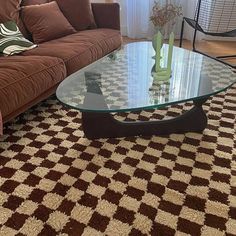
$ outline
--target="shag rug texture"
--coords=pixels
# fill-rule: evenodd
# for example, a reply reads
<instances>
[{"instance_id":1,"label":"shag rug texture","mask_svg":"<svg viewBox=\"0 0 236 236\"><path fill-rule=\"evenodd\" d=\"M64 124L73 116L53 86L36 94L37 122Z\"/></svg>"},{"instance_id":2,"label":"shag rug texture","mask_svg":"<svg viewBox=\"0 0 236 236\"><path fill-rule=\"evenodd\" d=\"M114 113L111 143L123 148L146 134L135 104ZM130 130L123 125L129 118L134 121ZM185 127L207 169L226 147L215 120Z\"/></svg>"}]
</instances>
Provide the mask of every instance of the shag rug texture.
<instances>
[{"instance_id":1,"label":"shag rug texture","mask_svg":"<svg viewBox=\"0 0 236 236\"><path fill-rule=\"evenodd\" d=\"M15 235L22 236L34 236L38 235L47 236L80 236L124 236L129 235L138 236L147 235L160 236L185 235L198 236L231 236L236 235L236 85L226 92L213 97L204 106L209 119L208 128L202 133L190 133L160 137L156 136L148 137L134 137L115 139L88 140L84 136L81 125L81 115L78 111L66 109L53 97L39 104L6 126L4 130L5 135L0 138L0 236L7 236ZM119 119L134 120L161 119L175 116L184 111L190 109L191 104L173 106L163 110L118 115Z\"/></svg>"}]
</instances>

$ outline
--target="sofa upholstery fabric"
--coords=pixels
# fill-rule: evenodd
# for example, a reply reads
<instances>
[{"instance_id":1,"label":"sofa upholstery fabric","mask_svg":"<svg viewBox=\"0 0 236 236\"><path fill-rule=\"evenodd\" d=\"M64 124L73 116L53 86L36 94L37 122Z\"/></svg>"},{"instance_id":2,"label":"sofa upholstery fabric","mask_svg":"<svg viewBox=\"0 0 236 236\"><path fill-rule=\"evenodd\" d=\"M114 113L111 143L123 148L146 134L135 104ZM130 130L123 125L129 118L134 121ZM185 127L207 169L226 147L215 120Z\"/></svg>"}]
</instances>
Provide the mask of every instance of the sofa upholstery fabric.
<instances>
[{"instance_id":1,"label":"sofa upholstery fabric","mask_svg":"<svg viewBox=\"0 0 236 236\"><path fill-rule=\"evenodd\" d=\"M24 57L20 56L14 56L10 57L0 57L0 107L3 118L7 116L19 108L25 105L31 101L41 95L42 91L46 91L60 82L66 77L66 70L63 62L61 59L57 58L37 56Z\"/></svg>"},{"instance_id":2,"label":"sofa upholstery fabric","mask_svg":"<svg viewBox=\"0 0 236 236\"><path fill-rule=\"evenodd\" d=\"M90 1L88 0L56 0L61 10L65 16L74 28L78 31L94 28L96 28L96 25L91 7Z\"/></svg>"},{"instance_id":3,"label":"sofa upholstery fabric","mask_svg":"<svg viewBox=\"0 0 236 236\"><path fill-rule=\"evenodd\" d=\"M120 32L115 30L109 29L96 29L84 31L55 40L41 44L36 48L32 50L23 53L23 55L37 55L42 56L44 55L61 58L65 63L67 70L67 74L69 75L75 72L85 66L95 61L109 53L120 47L121 43L121 37Z\"/></svg>"},{"instance_id":4,"label":"sofa upholstery fabric","mask_svg":"<svg viewBox=\"0 0 236 236\"><path fill-rule=\"evenodd\" d=\"M118 3L92 3L92 8L95 20L98 28L108 28L113 29L120 30L120 7Z\"/></svg>"},{"instance_id":5,"label":"sofa upholstery fabric","mask_svg":"<svg viewBox=\"0 0 236 236\"><path fill-rule=\"evenodd\" d=\"M22 6L37 5L44 4L49 2L49 0L22 0L21 5Z\"/></svg>"},{"instance_id":6,"label":"sofa upholstery fabric","mask_svg":"<svg viewBox=\"0 0 236 236\"><path fill-rule=\"evenodd\" d=\"M76 32L75 30L64 16L60 10L56 2L52 2L40 5L34 5L23 7L22 11L22 15L23 21L26 27L31 34L35 43L40 43L65 36L66 35L72 34Z\"/></svg>"}]
</instances>

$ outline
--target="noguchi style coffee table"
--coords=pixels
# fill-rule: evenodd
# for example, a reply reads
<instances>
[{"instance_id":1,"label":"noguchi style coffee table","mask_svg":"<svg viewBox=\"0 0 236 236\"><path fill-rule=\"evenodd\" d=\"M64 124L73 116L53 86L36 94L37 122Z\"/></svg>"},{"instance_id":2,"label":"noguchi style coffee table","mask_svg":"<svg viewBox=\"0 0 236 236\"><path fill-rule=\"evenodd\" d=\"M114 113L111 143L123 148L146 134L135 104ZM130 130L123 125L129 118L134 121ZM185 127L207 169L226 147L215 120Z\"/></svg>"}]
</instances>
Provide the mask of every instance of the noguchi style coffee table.
<instances>
[{"instance_id":1,"label":"noguchi style coffee table","mask_svg":"<svg viewBox=\"0 0 236 236\"><path fill-rule=\"evenodd\" d=\"M172 74L171 78L165 81L158 81L152 77L155 66L155 53L151 42L139 42L128 44L121 49L108 55L73 74L64 80L59 86L56 93L57 97L62 103L71 108L76 109L82 112L82 125L86 137L90 139L135 136L166 135L174 133L201 132L207 127L207 117L203 109L202 105L207 101L209 97L226 90L236 82L236 73L229 67L215 60L194 52L180 48L174 47L172 66ZM154 109L160 109L174 104L178 104L189 101L193 101L193 107L188 111L175 118L171 119L156 121L137 121L133 122L121 121L115 119L114 114L124 112L140 111ZM168 45L163 44L161 66L166 67L168 49Z\"/></svg>"}]
</instances>

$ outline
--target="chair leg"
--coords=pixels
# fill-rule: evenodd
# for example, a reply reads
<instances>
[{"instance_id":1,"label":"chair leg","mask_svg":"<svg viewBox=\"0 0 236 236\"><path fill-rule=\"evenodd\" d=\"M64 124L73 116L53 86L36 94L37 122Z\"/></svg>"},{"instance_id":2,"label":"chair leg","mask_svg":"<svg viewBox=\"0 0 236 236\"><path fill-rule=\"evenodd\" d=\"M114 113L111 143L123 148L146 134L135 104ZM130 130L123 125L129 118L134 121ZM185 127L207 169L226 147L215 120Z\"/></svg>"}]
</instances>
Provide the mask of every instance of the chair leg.
<instances>
[{"instance_id":1,"label":"chair leg","mask_svg":"<svg viewBox=\"0 0 236 236\"><path fill-rule=\"evenodd\" d=\"M192 42L193 51L196 51L196 45L197 33L197 29L194 30L193 44Z\"/></svg>"},{"instance_id":2,"label":"chair leg","mask_svg":"<svg viewBox=\"0 0 236 236\"><path fill-rule=\"evenodd\" d=\"M183 18L181 30L180 40L180 44L179 47L182 48L183 42L184 26L185 22L184 18Z\"/></svg>"},{"instance_id":3,"label":"chair leg","mask_svg":"<svg viewBox=\"0 0 236 236\"><path fill-rule=\"evenodd\" d=\"M234 58L236 58L236 55L226 55L224 56L219 56L216 58L221 59Z\"/></svg>"}]
</instances>

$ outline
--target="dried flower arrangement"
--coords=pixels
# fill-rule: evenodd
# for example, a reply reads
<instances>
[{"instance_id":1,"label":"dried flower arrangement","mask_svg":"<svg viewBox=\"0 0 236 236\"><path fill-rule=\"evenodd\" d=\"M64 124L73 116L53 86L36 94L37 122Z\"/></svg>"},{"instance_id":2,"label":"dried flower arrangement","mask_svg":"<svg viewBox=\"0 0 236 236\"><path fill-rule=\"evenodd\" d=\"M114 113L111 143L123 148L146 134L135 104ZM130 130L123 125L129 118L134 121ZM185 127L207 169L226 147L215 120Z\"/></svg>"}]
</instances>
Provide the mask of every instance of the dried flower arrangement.
<instances>
[{"instance_id":1,"label":"dried flower arrangement","mask_svg":"<svg viewBox=\"0 0 236 236\"><path fill-rule=\"evenodd\" d=\"M163 5L157 2L156 0L152 9L152 15L150 16L150 20L156 28L160 29L159 30L164 28L166 24L171 22L173 26L175 25L176 21L175 21L178 17L182 16L182 6L171 3L171 1L166 0L166 4Z\"/></svg>"}]
</instances>

